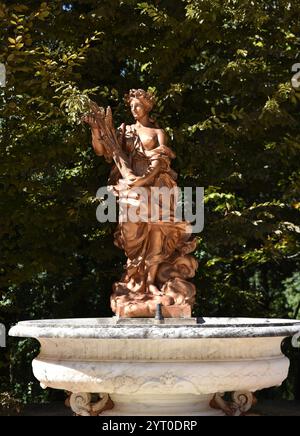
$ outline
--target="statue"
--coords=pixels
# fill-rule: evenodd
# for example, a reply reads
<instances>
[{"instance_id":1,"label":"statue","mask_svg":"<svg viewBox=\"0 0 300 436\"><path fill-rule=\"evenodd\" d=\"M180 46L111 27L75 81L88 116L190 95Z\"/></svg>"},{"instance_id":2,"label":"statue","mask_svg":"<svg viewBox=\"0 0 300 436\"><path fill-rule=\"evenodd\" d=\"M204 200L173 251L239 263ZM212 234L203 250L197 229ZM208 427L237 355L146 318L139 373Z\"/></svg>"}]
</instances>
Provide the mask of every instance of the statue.
<instances>
[{"instance_id":1,"label":"statue","mask_svg":"<svg viewBox=\"0 0 300 436\"><path fill-rule=\"evenodd\" d=\"M122 317L154 317L157 304L162 304L163 317L190 317L196 293L195 286L187 280L194 277L199 262L190 254L196 247L196 239L192 236L190 223L183 221L174 220L176 202L173 196L170 203L170 220L163 220L165 204L159 200L156 205L158 209L158 220L142 220L138 222L120 221L115 232L115 245L124 250L128 259L124 273L119 282L114 284L111 299L111 308L116 315ZM118 129L114 128L111 110L98 107L95 102L91 102L91 113L81 119L90 126L92 134L92 145L97 156L104 156L107 162L113 162L108 184L113 192L123 204L138 204L141 209L149 206L144 196L135 195L142 187L151 196L151 187L166 188L172 189L177 187L176 181L177 175L171 168L171 160L177 156L168 146L166 133L151 119L150 114L155 102L153 95L140 89L132 89L125 97L136 123L129 125L122 124Z\"/></svg>"}]
</instances>

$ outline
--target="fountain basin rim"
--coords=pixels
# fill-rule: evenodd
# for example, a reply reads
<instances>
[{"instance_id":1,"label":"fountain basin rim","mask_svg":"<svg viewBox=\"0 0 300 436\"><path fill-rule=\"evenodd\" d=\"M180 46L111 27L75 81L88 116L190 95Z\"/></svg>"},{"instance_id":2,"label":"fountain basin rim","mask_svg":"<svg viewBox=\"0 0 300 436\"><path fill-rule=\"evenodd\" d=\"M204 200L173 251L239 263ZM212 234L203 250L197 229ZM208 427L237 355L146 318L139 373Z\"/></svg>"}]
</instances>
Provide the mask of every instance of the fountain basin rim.
<instances>
[{"instance_id":1,"label":"fountain basin rim","mask_svg":"<svg viewBox=\"0 0 300 436\"><path fill-rule=\"evenodd\" d=\"M25 321L21 321L9 330L9 335L16 337L49 338L64 338L77 339L81 338L100 339L185 339L217 338L270 337L283 337L292 336L300 332L300 320L278 319L248 318L207 318L198 319L198 324L195 317L195 324L184 323L184 320L179 320L177 324L175 319L166 319L164 324L155 324L153 319L142 319L128 320L128 323L116 324L116 318L96 318L52 319Z\"/></svg>"}]
</instances>

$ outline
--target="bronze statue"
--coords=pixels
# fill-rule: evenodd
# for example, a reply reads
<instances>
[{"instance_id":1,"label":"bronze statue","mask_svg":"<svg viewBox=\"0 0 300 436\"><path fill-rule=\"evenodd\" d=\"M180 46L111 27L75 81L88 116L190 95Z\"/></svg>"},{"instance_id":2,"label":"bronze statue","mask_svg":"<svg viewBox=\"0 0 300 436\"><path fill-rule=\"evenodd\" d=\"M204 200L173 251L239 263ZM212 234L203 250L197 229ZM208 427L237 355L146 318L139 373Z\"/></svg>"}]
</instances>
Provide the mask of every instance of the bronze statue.
<instances>
[{"instance_id":1,"label":"bronze statue","mask_svg":"<svg viewBox=\"0 0 300 436\"><path fill-rule=\"evenodd\" d=\"M175 201L172 196L170 206L171 212L169 221L163 220L165 204L159 201L157 205L159 211L157 220L143 220L139 222L119 222L115 235L115 244L125 251L128 258L124 273L120 281L114 284L111 299L111 306L114 313L121 317L151 317L155 315L157 304L161 303L164 317L190 317L196 291L195 286L187 280L194 277L199 262L190 254L196 247L196 241L191 232L191 226L187 221L174 221ZM122 191L122 202L129 203L140 201L139 207L148 207L144 198L135 195L137 188L142 187L151 195L151 187L176 188L177 174L171 169L171 160L175 158L175 154L167 145L166 133L151 119L150 114L155 102L153 95L140 89L132 89L125 98L131 109L136 124L128 125L122 124L118 129L114 129L110 107L105 111L94 103L92 105L92 114L84 117L83 121L90 125L92 132L92 142L95 153L99 156L104 156L108 162L114 162L108 183L119 200Z\"/></svg>"}]
</instances>

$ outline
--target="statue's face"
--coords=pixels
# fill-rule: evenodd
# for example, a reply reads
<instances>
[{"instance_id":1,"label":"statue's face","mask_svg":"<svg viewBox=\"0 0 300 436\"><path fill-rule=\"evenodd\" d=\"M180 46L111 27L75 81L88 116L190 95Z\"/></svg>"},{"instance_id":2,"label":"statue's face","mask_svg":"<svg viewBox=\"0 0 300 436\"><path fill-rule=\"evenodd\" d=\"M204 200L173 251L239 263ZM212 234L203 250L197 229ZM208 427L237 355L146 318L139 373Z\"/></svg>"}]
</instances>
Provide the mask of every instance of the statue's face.
<instances>
[{"instance_id":1,"label":"statue's face","mask_svg":"<svg viewBox=\"0 0 300 436\"><path fill-rule=\"evenodd\" d=\"M146 115L147 115L147 111L144 104L143 104L141 100L134 98L133 98L130 103L130 106L133 117L137 120L138 120L142 118Z\"/></svg>"}]
</instances>

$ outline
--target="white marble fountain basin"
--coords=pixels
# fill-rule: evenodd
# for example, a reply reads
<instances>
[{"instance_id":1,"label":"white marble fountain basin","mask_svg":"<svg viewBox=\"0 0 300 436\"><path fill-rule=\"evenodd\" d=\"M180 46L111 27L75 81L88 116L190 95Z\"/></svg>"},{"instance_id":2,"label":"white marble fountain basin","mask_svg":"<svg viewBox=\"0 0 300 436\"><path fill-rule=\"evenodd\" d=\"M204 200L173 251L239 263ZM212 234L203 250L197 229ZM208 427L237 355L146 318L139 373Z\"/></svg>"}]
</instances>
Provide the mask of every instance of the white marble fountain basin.
<instances>
[{"instance_id":1,"label":"white marble fountain basin","mask_svg":"<svg viewBox=\"0 0 300 436\"><path fill-rule=\"evenodd\" d=\"M155 324L154 319L132 319L100 318L96 319L71 319L28 321L21 321L9 331L10 336L37 338L41 345L40 355L33 361L33 372L43 388L48 387L72 392L70 401L72 409L79 415L99 414L108 415L151 415L188 416L206 415L241 414L251 407L254 391L280 385L288 376L289 360L281 353L281 344L284 338L297 334L300 330L300 321L272 319L220 318L205 318L196 323L196 319L166 319L164 324ZM224 392L233 392L233 402L227 403L221 399ZM112 409L102 411L109 398L115 403ZM100 400L93 403L92 393L99 394Z\"/></svg>"}]
</instances>

